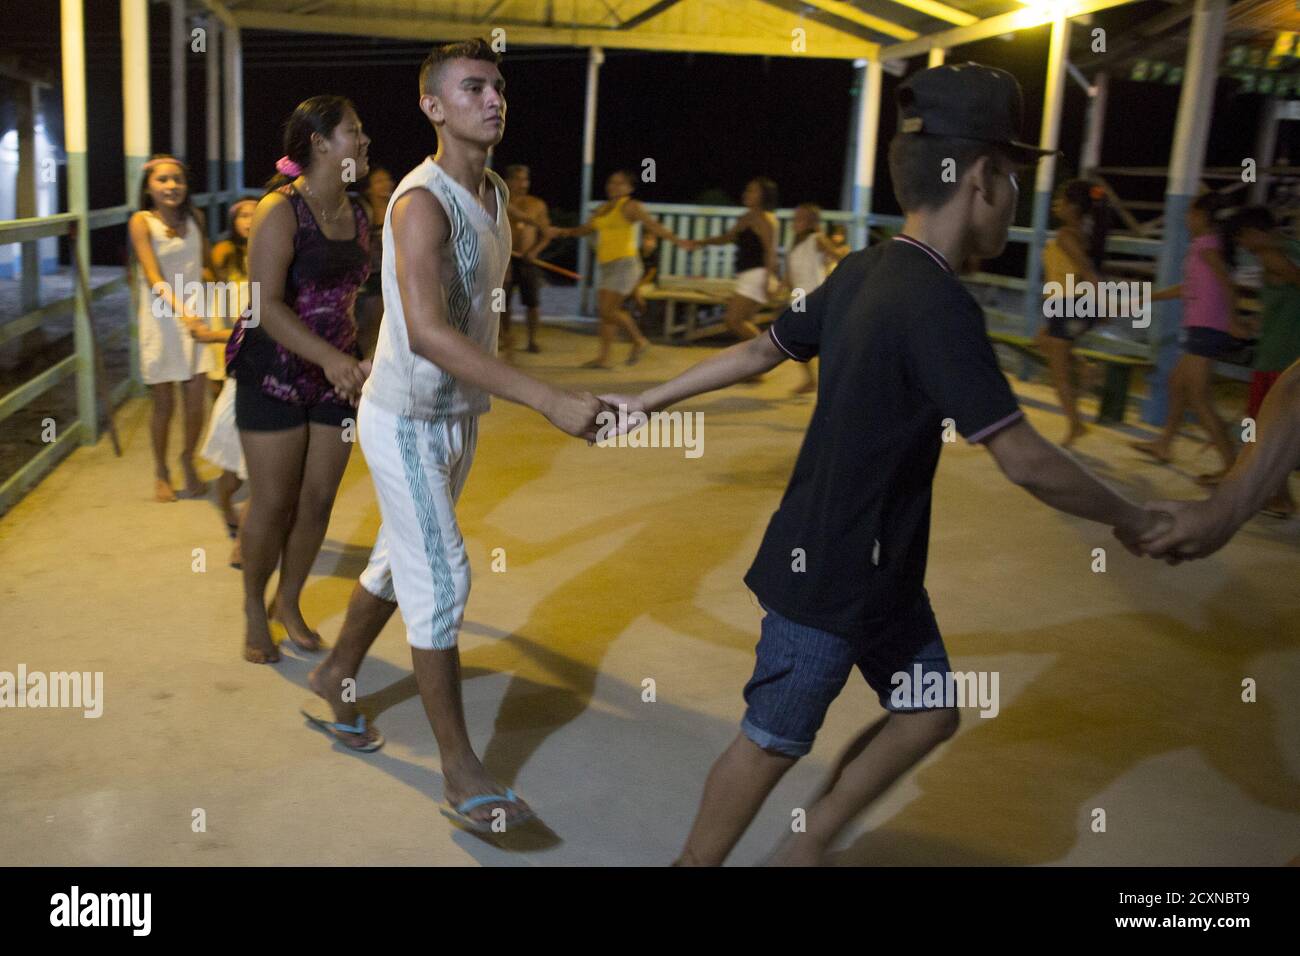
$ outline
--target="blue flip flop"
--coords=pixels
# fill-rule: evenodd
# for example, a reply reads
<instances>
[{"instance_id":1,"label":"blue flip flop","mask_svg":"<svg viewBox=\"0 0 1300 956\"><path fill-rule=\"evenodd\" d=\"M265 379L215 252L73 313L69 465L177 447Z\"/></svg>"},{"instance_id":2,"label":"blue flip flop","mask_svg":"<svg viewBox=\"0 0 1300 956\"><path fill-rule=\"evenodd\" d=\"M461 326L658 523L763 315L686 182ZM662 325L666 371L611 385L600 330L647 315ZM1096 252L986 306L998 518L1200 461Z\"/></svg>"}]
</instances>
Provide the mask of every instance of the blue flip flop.
<instances>
[{"instance_id":1,"label":"blue flip flop","mask_svg":"<svg viewBox=\"0 0 1300 956\"><path fill-rule=\"evenodd\" d=\"M340 722L331 721L312 714L304 710L300 710L303 716L307 718L312 724L328 733L349 749L358 752L372 752L382 747L385 741L383 735L376 730L377 738L361 746L357 746L344 737L343 734L364 735L367 728L366 718L363 714L358 716L357 721L351 725Z\"/></svg>"},{"instance_id":2,"label":"blue flip flop","mask_svg":"<svg viewBox=\"0 0 1300 956\"><path fill-rule=\"evenodd\" d=\"M512 789L508 788L504 794L484 794L473 797L452 808L440 807L440 812L449 819L477 833L487 833L498 832L493 830L492 821L482 821L474 819L468 815L473 810L484 805L494 803L518 803L518 798ZM536 814L530 810L512 822L513 826L518 826L535 818Z\"/></svg>"}]
</instances>

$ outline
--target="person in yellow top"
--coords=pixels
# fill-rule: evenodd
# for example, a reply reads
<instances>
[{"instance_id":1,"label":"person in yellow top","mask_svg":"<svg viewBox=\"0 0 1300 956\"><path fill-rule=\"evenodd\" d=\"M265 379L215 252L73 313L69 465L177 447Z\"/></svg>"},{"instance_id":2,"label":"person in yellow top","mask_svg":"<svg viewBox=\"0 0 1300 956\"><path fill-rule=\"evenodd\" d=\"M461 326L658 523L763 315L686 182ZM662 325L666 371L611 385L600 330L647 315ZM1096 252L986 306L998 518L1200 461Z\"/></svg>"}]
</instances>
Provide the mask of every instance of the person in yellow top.
<instances>
[{"instance_id":1,"label":"person in yellow top","mask_svg":"<svg viewBox=\"0 0 1300 956\"><path fill-rule=\"evenodd\" d=\"M1102 212L1089 182L1077 179L1062 184L1054 194L1051 211L1060 223L1057 235L1046 244L1043 251L1043 278L1045 290L1055 283L1064 291L1070 288L1070 275L1076 289L1087 283L1095 284L1101 281L1089 250L1096 250L1099 259L1104 237L1099 243L1095 238L1104 225L1097 222ZM1052 381L1068 423L1067 436L1060 444L1067 449L1087 431L1078 411L1075 367L1073 349L1075 339L1091 329L1098 319L1094 317L1074 317L1047 314L1045 293L1045 324L1040 330L1037 343L1045 355ZM1084 220L1089 213L1095 213L1091 230Z\"/></svg>"},{"instance_id":2,"label":"person in yellow top","mask_svg":"<svg viewBox=\"0 0 1300 956\"><path fill-rule=\"evenodd\" d=\"M695 248L693 242L679 237L661 225L632 195L636 185L632 172L618 169L606 181L607 200L585 224L575 227L546 229L546 238L596 235L597 283L600 351L595 359L584 364L583 368L610 368L609 359L617 329L622 328L633 343L626 364L635 364L649 343L623 305L635 291L644 272L634 228L638 223L651 234L687 249Z\"/></svg>"}]
</instances>

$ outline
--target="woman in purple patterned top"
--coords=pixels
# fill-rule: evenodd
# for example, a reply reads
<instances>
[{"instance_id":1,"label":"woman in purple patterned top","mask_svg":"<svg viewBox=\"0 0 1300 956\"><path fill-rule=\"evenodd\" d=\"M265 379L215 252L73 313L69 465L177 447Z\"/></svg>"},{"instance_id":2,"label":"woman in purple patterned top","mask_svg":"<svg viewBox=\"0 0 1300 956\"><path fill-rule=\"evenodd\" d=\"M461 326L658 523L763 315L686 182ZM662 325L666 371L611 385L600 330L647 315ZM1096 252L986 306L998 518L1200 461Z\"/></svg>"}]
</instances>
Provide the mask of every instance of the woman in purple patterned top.
<instances>
[{"instance_id":1,"label":"woman in purple patterned top","mask_svg":"<svg viewBox=\"0 0 1300 956\"><path fill-rule=\"evenodd\" d=\"M301 591L321 546L339 483L349 459L355 427L355 404L369 367L360 360L353 309L356 296L369 271L369 222L360 204L345 193L345 184L366 174L369 140L351 103L340 96L316 96L298 105L285 127L285 156L276 164L280 173L257 206L249 244L249 276L256 312L237 327L226 350L228 369L238 382L235 393L236 420L247 464L250 497L241 533L246 615L245 660L274 664L280 656L269 630L272 618L282 624L295 645L306 651L320 650L321 638L304 621L299 604ZM264 604L267 584L278 563L280 579L270 608Z\"/></svg>"}]
</instances>

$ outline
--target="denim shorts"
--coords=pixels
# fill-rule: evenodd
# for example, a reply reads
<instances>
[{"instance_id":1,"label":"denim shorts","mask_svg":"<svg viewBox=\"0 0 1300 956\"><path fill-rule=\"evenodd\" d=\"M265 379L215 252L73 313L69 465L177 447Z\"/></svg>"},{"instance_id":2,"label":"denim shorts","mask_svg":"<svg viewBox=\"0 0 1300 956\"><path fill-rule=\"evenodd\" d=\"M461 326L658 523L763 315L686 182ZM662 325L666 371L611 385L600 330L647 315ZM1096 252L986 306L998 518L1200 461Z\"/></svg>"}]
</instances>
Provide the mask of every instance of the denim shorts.
<instances>
[{"instance_id":1,"label":"denim shorts","mask_svg":"<svg viewBox=\"0 0 1300 956\"><path fill-rule=\"evenodd\" d=\"M831 703L840 693L855 665L887 711L900 712L928 709L923 706L898 706L890 699L896 685L894 675L902 672L912 678L918 665L922 674L950 672L948 657L927 596L923 593L910 607L881 620L855 640L792 621L765 607L754 673L743 691L747 709L741 724L742 732L759 747L797 758L809 753Z\"/></svg>"}]
</instances>

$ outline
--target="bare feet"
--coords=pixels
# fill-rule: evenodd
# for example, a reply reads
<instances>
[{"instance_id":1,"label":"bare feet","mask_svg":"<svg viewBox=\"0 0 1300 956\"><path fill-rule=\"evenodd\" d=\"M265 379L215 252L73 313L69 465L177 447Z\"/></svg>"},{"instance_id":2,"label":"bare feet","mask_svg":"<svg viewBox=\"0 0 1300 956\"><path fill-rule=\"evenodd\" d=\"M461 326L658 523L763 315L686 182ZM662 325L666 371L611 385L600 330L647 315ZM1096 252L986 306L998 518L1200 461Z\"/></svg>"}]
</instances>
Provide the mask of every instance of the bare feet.
<instances>
[{"instance_id":1,"label":"bare feet","mask_svg":"<svg viewBox=\"0 0 1300 956\"><path fill-rule=\"evenodd\" d=\"M189 498L196 498L204 496L207 491L207 484L199 476L196 470L192 459L182 457L180 461L185 480L185 486L184 495Z\"/></svg>"},{"instance_id":2,"label":"bare feet","mask_svg":"<svg viewBox=\"0 0 1300 956\"><path fill-rule=\"evenodd\" d=\"M335 722L354 726L361 714L355 703L344 699L344 679L354 677L335 668L328 658L309 673L307 680L309 688L328 705ZM367 724L363 734L353 734L333 727L330 732L349 748L358 750L377 749L376 744L382 742L382 736L376 728Z\"/></svg>"},{"instance_id":3,"label":"bare feet","mask_svg":"<svg viewBox=\"0 0 1300 956\"><path fill-rule=\"evenodd\" d=\"M607 360L597 358L584 363L579 367L586 369L595 369L608 370L613 367L605 361Z\"/></svg>"},{"instance_id":4,"label":"bare feet","mask_svg":"<svg viewBox=\"0 0 1300 956\"><path fill-rule=\"evenodd\" d=\"M632 348L626 361L626 365L631 366L637 363L645 351L649 348L650 344L649 340L644 337L633 344Z\"/></svg>"},{"instance_id":5,"label":"bare feet","mask_svg":"<svg viewBox=\"0 0 1300 956\"><path fill-rule=\"evenodd\" d=\"M246 639L243 654L245 660L257 664L276 663L282 658L271 636L266 616L258 601L251 607L246 606Z\"/></svg>"},{"instance_id":6,"label":"bare feet","mask_svg":"<svg viewBox=\"0 0 1300 956\"><path fill-rule=\"evenodd\" d=\"M487 794L502 794L502 800L485 803L470 810L468 816L476 822L490 824L494 822L496 811L504 811L506 828L524 822L534 815L530 807L517 795L513 802L504 798L505 788L496 783L474 756L471 763L456 767L444 766L444 797L451 805L457 806L474 797Z\"/></svg>"},{"instance_id":7,"label":"bare feet","mask_svg":"<svg viewBox=\"0 0 1300 956\"><path fill-rule=\"evenodd\" d=\"M155 479L154 497L156 502L176 502L177 496L168 479L164 477L159 477Z\"/></svg>"},{"instance_id":8,"label":"bare feet","mask_svg":"<svg viewBox=\"0 0 1300 956\"><path fill-rule=\"evenodd\" d=\"M1131 448L1160 462L1166 464L1170 462L1171 456L1167 448L1158 441L1138 441L1129 443Z\"/></svg>"},{"instance_id":9,"label":"bare feet","mask_svg":"<svg viewBox=\"0 0 1300 956\"><path fill-rule=\"evenodd\" d=\"M1196 484L1203 487L1215 487L1222 482L1229 469L1225 468L1217 472L1205 473L1197 476L1195 480Z\"/></svg>"},{"instance_id":10,"label":"bare feet","mask_svg":"<svg viewBox=\"0 0 1300 956\"><path fill-rule=\"evenodd\" d=\"M792 394L799 395L814 393L817 391L817 383L812 380L807 380L793 390Z\"/></svg>"},{"instance_id":11,"label":"bare feet","mask_svg":"<svg viewBox=\"0 0 1300 956\"><path fill-rule=\"evenodd\" d=\"M267 617L284 627L290 640L301 650L311 653L320 651L324 646L321 636L306 624L296 603L287 608L283 606L278 593L267 609Z\"/></svg>"}]
</instances>

